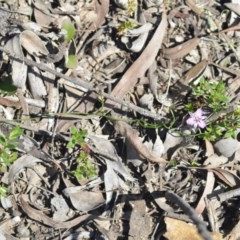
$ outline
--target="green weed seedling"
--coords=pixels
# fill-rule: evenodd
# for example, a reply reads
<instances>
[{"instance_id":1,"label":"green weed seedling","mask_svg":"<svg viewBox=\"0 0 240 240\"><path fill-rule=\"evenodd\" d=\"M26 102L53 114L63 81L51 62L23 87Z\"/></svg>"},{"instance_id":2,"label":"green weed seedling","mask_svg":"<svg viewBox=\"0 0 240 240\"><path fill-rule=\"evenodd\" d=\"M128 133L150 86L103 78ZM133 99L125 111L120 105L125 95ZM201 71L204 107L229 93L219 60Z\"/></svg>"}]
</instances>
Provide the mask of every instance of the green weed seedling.
<instances>
[{"instance_id":1,"label":"green weed seedling","mask_svg":"<svg viewBox=\"0 0 240 240\"><path fill-rule=\"evenodd\" d=\"M229 99L226 95L226 87L223 81L215 82L211 83L208 81L203 77L200 80L199 85L195 87L193 87L193 91L192 94L198 97L201 97L207 106L211 107L215 113L219 112L227 107L228 101L229 103Z\"/></svg>"},{"instance_id":2,"label":"green weed seedling","mask_svg":"<svg viewBox=\"0 0 240 240\"><path fill-rule=\"evenodd\" d=\"M68 44L73 40L76 35L77 30L76 29L74 25L71 21L65 21L62 25L62 29L66 32L65 39L66 43ZM67 68L74 69L77 67L78 63L78 59L76 54L68 54L68 56L66 56L65 65Z\"/></svg>"},{"instance_id":3,"label":"green weed seedling","mask_svg":"<svg viewBox=\"0 0 240 240\"><path fill-rule=\"evenodd\" d=\"M16 140L19 137L23 134L23 129L18 126L16 126L10 131L9 136L0 135L0 169L3 171L5 171L6 167L11 164L17 159L18 155L17 151L15 151L16 148L18 144Z\"/></svg>"},{"instance_id":4,"label":"green weed seedling","mask_svg":"<svg viewBox=\"0 0 240 240\"><path fill-rule=\"evenodd\" d=\"M129 0L128 2L128 6L127 11L130 16L134 16L133 15L137 9L138 4L137 0Z\"/></svg>"},{"instance_id":5,"label":"green weed seedling","mask_svg":"<svg viewBox=\"0 0 240 240\"><path fill-rule=\"evenodd\" d=\"M75 148L78 144L80 147L80 153L76 160L77 162L77 166L75 170L73 172L74 176L79 180L81 180L85 178L89 179L94 177L97 175L96 172L94 165L89 161L89 154L85 150L87 147L85 140L86 134L87 134L87 130L77 130L76 127L72 127L70 130L72 137L68 143L67 146L69 148Z\"/></svg>"},{"instance_id":6,"label":"green weed seedling","mask_svg":"<svg viewBox=\"0 0 240 240\"><path fill-rule=\"evenodd\" d=\"M135 21L133 20L128 20L123 22L119 25L118 30L118 35L124 35L127 31L132 29L136 27L137 25Z\"/></svg>"},{"instance_id":7,"label":"green weed seedling","mask_svg":"<svg viewBox=\"0 0 240 240\"><path fill-rule=\"evenodd\" d=\"M199 85L193 86L192 90L192 94L198 98L203 106L207 106L211 108L214 114L218 114L219 112L220 116L217 120L207 124L206 128L197 135L206 140L213 141L220 140L218 139L231 137L236 138L236 131L240 126L240 108L238 108L234 111L224 115L223 113L221 117L220 113L224 111L228 108L229 104L229 99L226 94L227 90L225 85L223 81L215 82L211 83L207 81L203 76L200 80ZM186 105L186 109L191 112L195 111L195 106L194 102L191 102Z\"/></svg>"},{"instance_id":8,"label":"green weed seedling","mask_svg":"<svg viewBox=\"0 0 240 240\"><path fill-rule=\"evenodd\" d=\"M0 170L1 172L5 172L7 167L8 166L14 162L18 157L18 155L17 151L15 151L18 144L16 140L19 137L23 134L23 129L18 126L15 126L10 132L8 136L3 136L5 135L0 134ZM1 199L6 196L7 196L8 192L8 188L3 185L0 185L0 199Z\"/></svg>"}]
</instances>

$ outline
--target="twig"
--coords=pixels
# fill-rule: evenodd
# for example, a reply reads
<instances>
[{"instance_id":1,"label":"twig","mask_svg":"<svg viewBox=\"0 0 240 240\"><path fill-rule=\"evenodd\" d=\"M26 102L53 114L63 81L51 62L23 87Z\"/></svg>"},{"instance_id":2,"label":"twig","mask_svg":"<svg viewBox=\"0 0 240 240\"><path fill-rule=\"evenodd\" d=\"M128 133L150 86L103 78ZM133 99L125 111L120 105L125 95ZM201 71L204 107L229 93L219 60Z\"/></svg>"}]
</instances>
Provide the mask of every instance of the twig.
<instances>
[{"instance_id":1,"label":"twig","mask_svg":"<svg viewBox=\"0 0 240 240\"><path fill-rule=\"evenodd\" d=\"M92 91L116 103L126 107L141 114L142 115L152 118L156 120L161 120L165 118L152 112L125 101L118 98L114 97L109 94L106 93L99 89L94 87L90 84L80 79L75 79L58 72L46 66L42 63L38 63L25 57L20 57L15 54L11 53L3 47L0 46L0 51L4 52L5 53L12 59L19 62L22 62L30 66L33 66L38 68L43 71L46 71L60 78L62 78L70 82L79 86L81 91L86 92ZM114 107L113 105L109 105L109 107L106 106L104 107L110 109Z\"/></svg>"},{"instance_id":2,"label":"twig","mask_svg":"<svg viewBox=\"0 0 240 240\"><path fill-rule=\"evenodd\" d=\"M165 196L169 201L173 202L178 205L193 222L196 226L198 230L200 235L202 236L204 240L212 240L212 238L209 232L206 227L205 223L199 218L194 210L195 209L192 209L190 205L184 201L183 200L183 199L178 196L178 195L171 191L170 191L166 193Z\"/></svg>"}]
</instances>

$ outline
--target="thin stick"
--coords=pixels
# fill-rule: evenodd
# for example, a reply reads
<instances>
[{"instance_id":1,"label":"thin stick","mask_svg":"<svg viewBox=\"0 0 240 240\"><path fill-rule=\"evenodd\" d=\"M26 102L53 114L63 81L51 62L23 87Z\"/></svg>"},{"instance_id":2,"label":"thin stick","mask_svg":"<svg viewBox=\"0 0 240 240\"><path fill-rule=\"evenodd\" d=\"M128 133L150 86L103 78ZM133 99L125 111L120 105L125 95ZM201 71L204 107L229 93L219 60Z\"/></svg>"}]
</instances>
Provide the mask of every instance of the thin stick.
<instances>
[{"instance_id":1,"label":"thin stick","mask_svg":"<svg viewBox=\"0 0 240 240\"><path fill-rule=\"evenodd\" d=\"M60 78L62 78L70 82L79 86L81 91L86 92L92 91L118 104L119 104L139 113L144 116L152 118L156 120L162 120L165 118L145 109L125 101L112 96L111 95L106 93L99 89L94 87L90 84L80 79L75 79L58 72L48 67L42 63L38 63L25 57L20 57L15 54L10 53L10 52L3 47L0 46L0 51L4 52L5 53L12 59L19 62L22 62L30 66L33 66L38 68L43 71L46 71ZM105 106L104 107L110 109L115 106L110 105L109 107Z\"/></svg>"},{"instance_id":2,"label":"thin stick","mask_svg":"<svg viewBox=\"0 0 240 240\"><path fill-rule=\"evenodd\" d=\"M212 238L209 232L206 227L205 223L200 219L194 210L195 209L192 209L190 205L181 198L178 195L171 191L168 191L165 196L167 199L168 200L173 202L178 205L193 222L196 226L200 235L202 236L204 240L212 240Z\"/></svg>"}]
</instances>

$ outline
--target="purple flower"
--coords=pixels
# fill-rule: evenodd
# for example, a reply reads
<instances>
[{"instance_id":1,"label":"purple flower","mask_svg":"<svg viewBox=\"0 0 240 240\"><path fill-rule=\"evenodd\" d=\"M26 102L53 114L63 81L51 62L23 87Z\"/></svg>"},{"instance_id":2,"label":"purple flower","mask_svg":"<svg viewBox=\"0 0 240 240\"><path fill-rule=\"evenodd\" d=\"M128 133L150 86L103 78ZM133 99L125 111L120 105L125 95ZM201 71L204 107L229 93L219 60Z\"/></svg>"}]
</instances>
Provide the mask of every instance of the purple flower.
<instances>
[{"instance_id":1,"label":"purple flower","mask_svg":"<svg viewBox=\"0 0 240 240\"><path fill-rule=\"evenodd\" d=\"M201 108L199 109L195 112L194 113L190 112L189 114L190 116L186 121L187 124L194 127L195 128L199 127L201 128L205 128L206 126L206 122L204 121L206 117L207 116L203 116L203 112Z\"/></svg>"}]
</instances>

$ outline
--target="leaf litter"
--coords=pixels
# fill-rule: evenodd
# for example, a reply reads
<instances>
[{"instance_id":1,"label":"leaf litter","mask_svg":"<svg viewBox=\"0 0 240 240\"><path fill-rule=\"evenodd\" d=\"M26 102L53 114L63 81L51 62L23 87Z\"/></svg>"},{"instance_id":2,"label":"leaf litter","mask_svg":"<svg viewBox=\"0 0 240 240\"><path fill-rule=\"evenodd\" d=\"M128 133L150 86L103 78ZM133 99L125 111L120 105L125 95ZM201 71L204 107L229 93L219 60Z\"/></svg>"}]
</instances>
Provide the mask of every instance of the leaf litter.
<instances>
[{"instance_id":1,"label":"leaf litter","mask_svg":"<svg viewBox=\"0 0 240 240\"><path fill-rule=\"evenodd\" d=\"M1 239L207 239L239 239L239 114L239 35L239 4L236 0L225 4L220 1L141 1L133 0L39 1L12 0L0 2L1 79L0 88L0 128L1 132L0 141L0 196L1 202L0 235ZM209 91L214 100L219 100L219 106L210 101L199 88L199 83L203 84L204 79L221 92L225 83L227 99ZM201 130L195 122L189 125L189 115L200 111ZM15 126L20 126L24 133L15 137ZM202 96L191 94L199 90ZM16 156L12 163L9 156ZM199 121L197 114L193 121ZM229 98L229 105L224 105Z\"/></svg>"}]
</instances>

